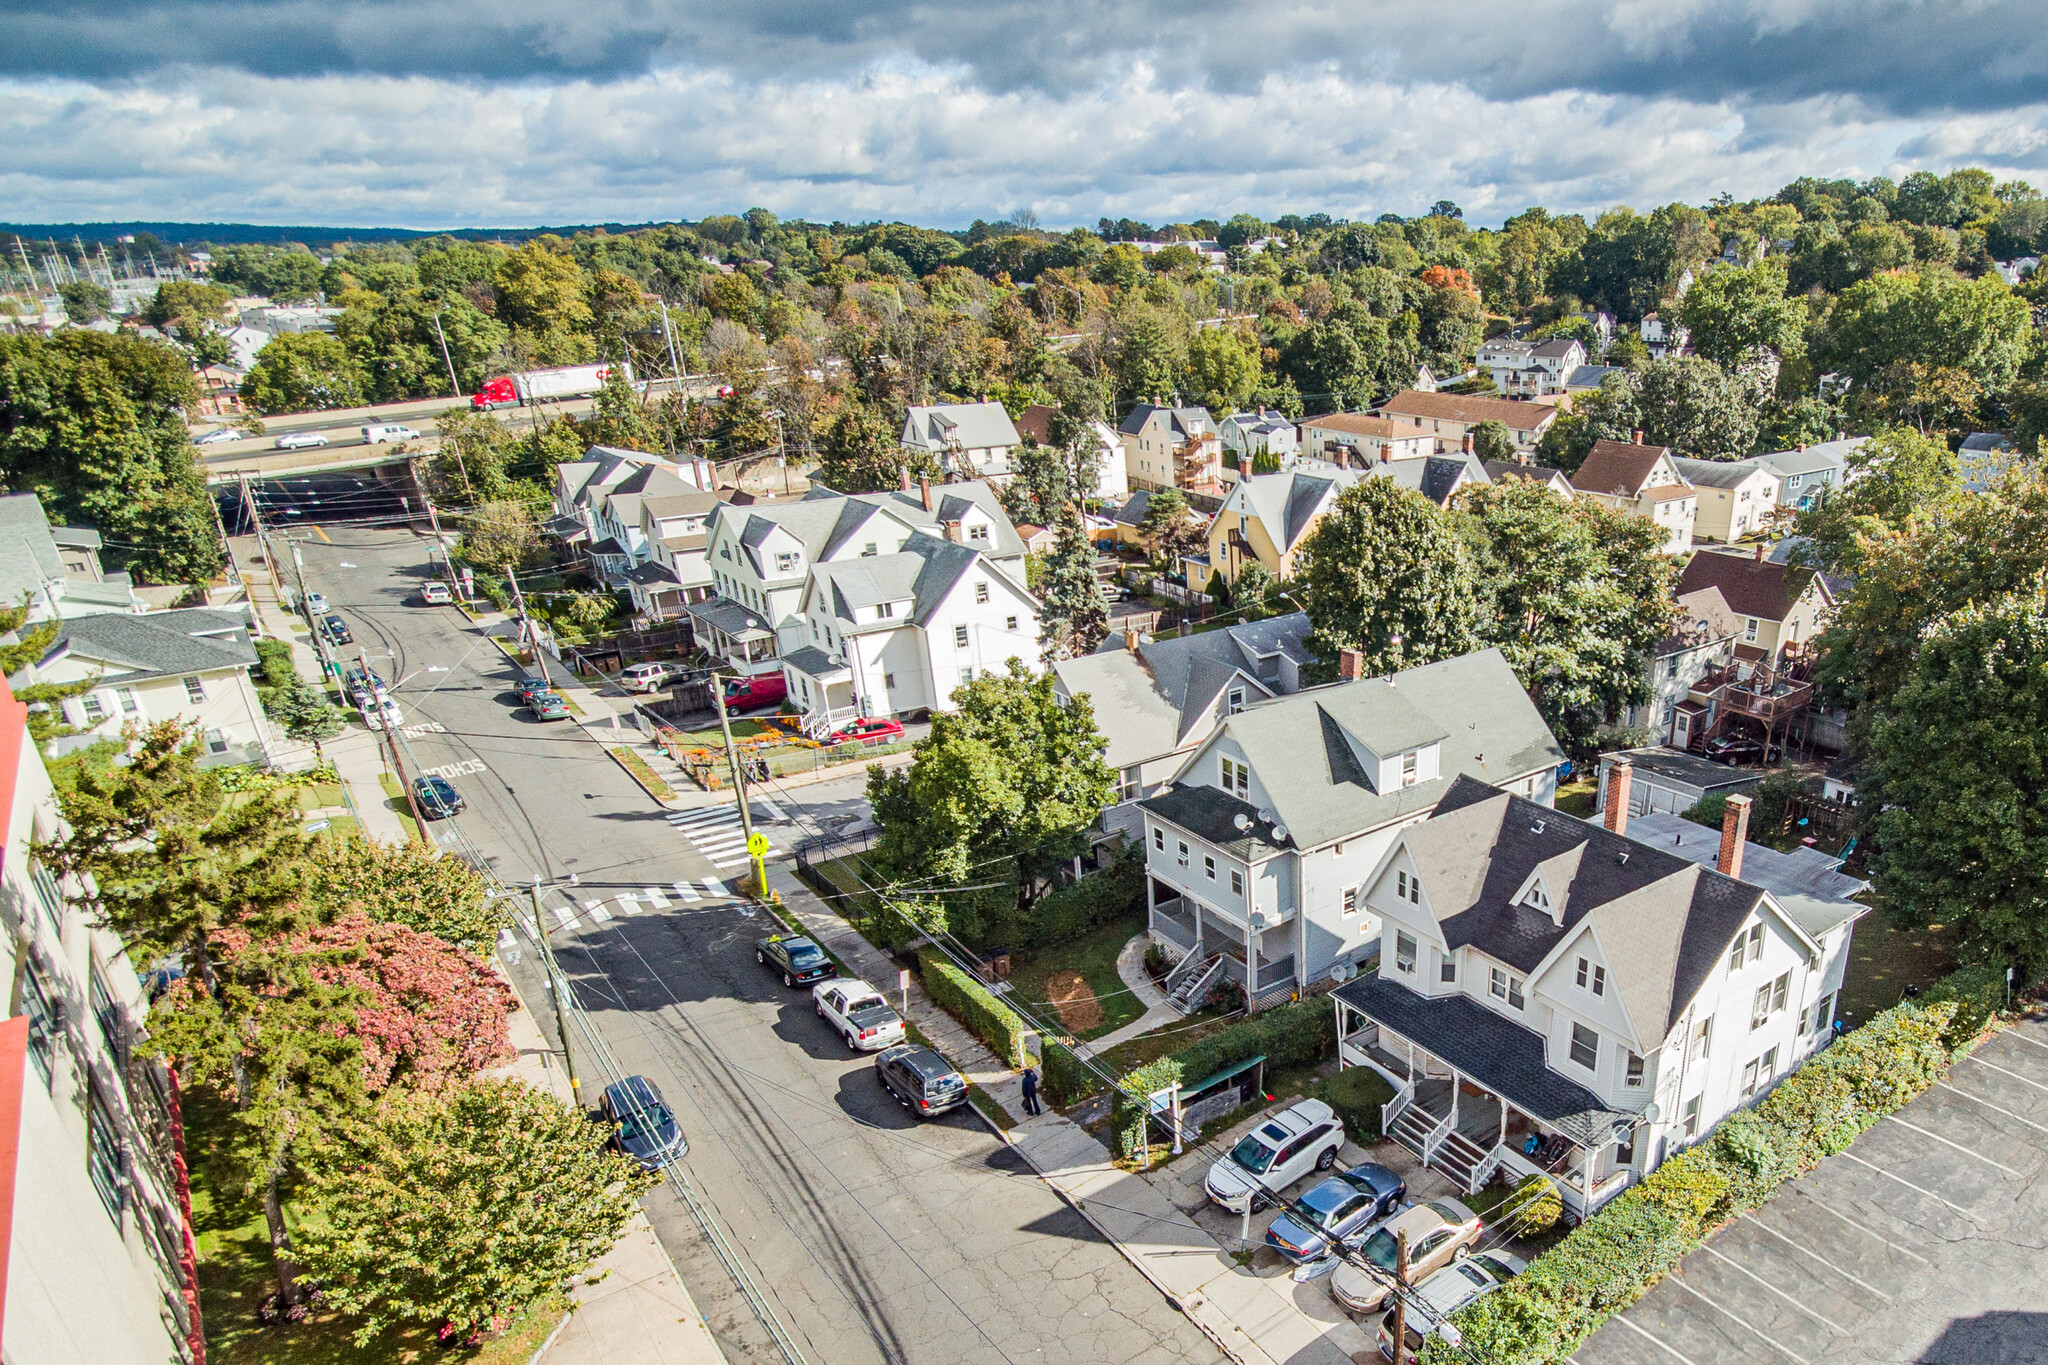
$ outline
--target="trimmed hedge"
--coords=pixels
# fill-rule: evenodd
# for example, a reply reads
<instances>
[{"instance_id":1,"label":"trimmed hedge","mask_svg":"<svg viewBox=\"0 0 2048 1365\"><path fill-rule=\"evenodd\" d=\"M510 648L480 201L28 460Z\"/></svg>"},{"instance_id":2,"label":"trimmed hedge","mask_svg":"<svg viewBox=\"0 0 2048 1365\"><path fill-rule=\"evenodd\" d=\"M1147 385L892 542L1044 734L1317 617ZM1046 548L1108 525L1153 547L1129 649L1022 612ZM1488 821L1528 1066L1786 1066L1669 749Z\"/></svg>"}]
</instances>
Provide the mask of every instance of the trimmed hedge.
<instances>
[{"instance_id":1,"label":"trimmed hedge","mask_svg":"<svg viewBox=\"0 0 2048 1365\"><path fill-rule=\"evenodd\" d=\"M1131 912L1140 903L1144 889L1144 862L1142 854L1127 849L1105 869L1087 874L1074 883L1056 888L1037 899L1012 936L1011 947L1037 948L1069 940Z\"/></svg>"},{"instance_id":2,"label":"trimmed hedge","mask_svg":"<svg viewBox=\"0 0 2048 1365\"><path fill-rule=\"evenodd\" d=\"M1706 1140L1672 1158L1615 1198L1501 1291L1453 1314L1470 1348L1502 1365L1567 1358L1609 1316L1633 1303L1721 1223L1764 1202L1784 1183L1848 1147L1855 1137L1923 1092L1979 1035L2002 997L2003 977L1976 967L1946 977L1921 1000L1901 1004L1841 1037L1796 1070L1755 1105L1724 1120ZM1450 1365L1455 1353L1432 1336L1422 1356L1431 1365Z\"/></svg>"},{"instance_id":3,"label":"trimmed hedge","mask_svg":"<svg viewBox=\"0 0 2048 1365\"><path fill-rule=\"evenodd\" d=\"M924 989L933 1001L970 1029L1008 1065L1016 1067L1024 1064L1023 1035L1029 1031L1023 1020L976 981L935 950L928 947L919 951L920 975Z\"/></svg>"},{"instance_id":4,"label":"trimmed hedge","mask_svg":"<svg viewBox=\"0 0 2048 1365\"><path fill-rule=\"evenodd\" d=\"M1062 1044L1048 1040L1043 1044L1041 1088L1049 1102L1056 1106L1066 1106L1094 1093L1102 1087L1095 1074L1084 1067L1072 1051Z\"/></svg>"}]
</instances>

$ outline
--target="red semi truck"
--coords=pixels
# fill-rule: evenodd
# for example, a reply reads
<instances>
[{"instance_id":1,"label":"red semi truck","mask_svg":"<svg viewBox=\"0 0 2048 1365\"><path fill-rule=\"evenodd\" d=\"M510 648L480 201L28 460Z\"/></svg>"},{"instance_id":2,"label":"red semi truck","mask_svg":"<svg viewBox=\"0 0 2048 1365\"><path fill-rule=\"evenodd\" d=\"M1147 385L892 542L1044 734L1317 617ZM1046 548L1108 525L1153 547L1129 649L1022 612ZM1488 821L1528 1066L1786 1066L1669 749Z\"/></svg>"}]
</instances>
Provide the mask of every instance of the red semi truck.
<instances>
[{"instance_id":1,"label":"red semi truck","mask_svg":"<svg viewBox=\"0 0 2048 1365\"><path fill-rule=\"evenodd\" d=\"M487 380L471 399L473 411L489 411L498 407L595 394L603 388L613 370L609 363L546 369L517 373ZM629 366L625 377L631 382L631 371Z\"/></svg>"}]
</instances>

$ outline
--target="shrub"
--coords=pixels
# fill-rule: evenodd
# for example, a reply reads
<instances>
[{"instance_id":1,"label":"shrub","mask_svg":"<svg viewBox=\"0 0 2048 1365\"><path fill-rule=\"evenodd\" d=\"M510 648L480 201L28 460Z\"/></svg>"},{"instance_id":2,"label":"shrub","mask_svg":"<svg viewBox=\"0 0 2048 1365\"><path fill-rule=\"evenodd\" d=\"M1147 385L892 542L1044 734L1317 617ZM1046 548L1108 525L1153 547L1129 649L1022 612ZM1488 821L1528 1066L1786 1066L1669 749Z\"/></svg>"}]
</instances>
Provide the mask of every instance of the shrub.
<instances>
[{"instance_id":1,"label":"shrub","mask_svg":"<svg viewBox=\"0 0 2048 1365\"><path fill-rule=\"evenodd\" d=\"M1721 1221L1729 1211L1730 1182L1715 1156L1706 1147L1696 1147L1666 1161L1640 1184L1644 1198L1672 1215L1687 1234L1696 1238Z\"/></svg>"},{"instance_id":2,"label":"shrub","mask_svg":"<svg viewBox=\"0 0 2048 1365\"><path fill-rule=\"evenodd\" d=\"M1175 1055L1189 1079L1199 1079L1238 1062L1264 1054L1269 1070L1307 1066L1334 1055L1336 1034L1333 1006L1324 998L1285 1005L1251 1017L1202 1040Z\"/></svg>"},{"instance_id":3,"label":"shrub","mask_svg":"<svg viewBox=\"0 0 2048 1365\"><path fill-rule=\"evenodd\" d=\"M1394 1098L1394 1088L1372 1068L1360 1066L1347 1068L1322 1083L1317 1093L1343 1121L1348 1139L1361 1144L1376 1142L1381 1136L1382 1106Z\"/></svg>"},{"instance_id":4,"label":"shrub","mask_svg":"<svg viewBox=\"0 0 2048 1365\"><path fill-rule=\"evenodd\" d=\"M1008 1066L1021 1066L1024 1060L1023 1035L1028 1031L1022 1019L998 1001L992 993L929 946L919 951L921 983L934 1003L955 1016L995 1052Z\"/></svg>"},{"instance_id":5,"label":"shrub","mask_svg":"<svg viewBox=\"0 0 2048 1365\"><path fill-rule=\"evenodd\" d=\"M1167 970L1170 961L1164 948L1156 942L1147 946L1144 956L1144 963L1148 972L1158 976Z\"/></svg>"},{"instance_id":6,"label":"shrub","mask_svg":"<svg viewBox=\"0 0 2048 1365\"><path fill-rule=\"evenodd\" d=\"M1013 939L1015 946L1034 947L1069 940L1130 912L1144 893L1144 867L1142 853L1127 849L1107 868L1087 875L1072 884L1058 888L1036 899Z\"/></svg>"},{"instance_id":7,"label":"shrub","mask_svg":"<svg viewBox=\"0 0 2048 1365\"><path fill-rule=\"evenodd\" d=\"M1101 1083L1093 1072L1084 1067L1070 1049L1058 1042L1046 1041L1042 1049L1042 1072L1041 1087L1048 1100L1056 1106L1065 1106L1093 1094L1101 1088Z\"/></svg>"},{"instance_id":8,"label":"shrub","mask_svg":"<svg viewBox=\"0 0 2048 1365\"><path fill-rule=\"evenodd\" d=\"M1137 1106L1130 1101L1128 1095L1149 1096L1185 1078L1186 1074L1178 1059L1170 1056L1157 1059L1128 1073L1122 1078L1115 1119L1122 1153L1127 1157L1135 1156L1144 1146L1148 1124Z\"/></svg>"},{"instance_id":9,"label":"shrub","mask_svg":"<svg viewBox=\"0 0 2048 1365\"><path fill-rule=\"evenodd\" d=\"M1723 793L1710 793L1680 814L1683 818L1716 830L1722 827L1725 815L1727 796Z\"/></svg>"},{"instance_id":10,"label":"shrub","mask_svg":"<svg viewBox=\"0 0 2048 1365\"><path fill-rule=\"evenodd\" d=\"M1978 1038L2004 1003L2006 986L2003 970L1989 963L1960 968L1932 986L1923 997L1923 1002L1932 1005L1953 1003L1957 1008L1952 1022L1943 1035L1943 1043L1953 1051L1966 1048Z\"/></svg>"},{"instance_id":11,"label":"shrub","mask_svg":"<svg viewBox=\"0 0 2048 1365\"><path fill-rule=\"evenodd\" d=\"M1533 1174L1520 1183L1502 1203L1500 1211L1503 1216L1512 1220L1517 1235L1525 1237L1539 1235L1551 1229L1562 1215L1563 1205L1555 1184L1545 1176Z\"/></svg>"}]
</instances>

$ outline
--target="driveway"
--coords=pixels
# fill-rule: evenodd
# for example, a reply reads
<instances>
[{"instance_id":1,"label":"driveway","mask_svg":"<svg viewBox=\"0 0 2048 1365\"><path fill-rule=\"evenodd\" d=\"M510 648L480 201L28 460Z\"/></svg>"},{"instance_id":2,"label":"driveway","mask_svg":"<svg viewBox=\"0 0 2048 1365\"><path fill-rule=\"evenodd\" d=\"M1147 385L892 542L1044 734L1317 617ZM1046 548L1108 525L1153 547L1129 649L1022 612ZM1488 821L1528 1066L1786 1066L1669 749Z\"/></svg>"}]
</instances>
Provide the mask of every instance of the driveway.
<instances>
[{"instance_id":1,"label":"driveway","mask_svg":"<svg viewBox=\"0 0 2048 1365\"><path fill-rule=\"evenodd\" d=\"M2048 1359L2048 1195L2036 1183L2048 1159L2048 1021L2028 1020L1992 1039L1914 1102L1793 1183L1762 1208L1733 1220L1636 1305L1595 1333L1575 1355L1576 1365L1695 1365L1739 1361L1755 1365L1850 1365L1854 1362L1925 1362L1929 1365L2014 1365Z\"/></svg>"}]
</instances>

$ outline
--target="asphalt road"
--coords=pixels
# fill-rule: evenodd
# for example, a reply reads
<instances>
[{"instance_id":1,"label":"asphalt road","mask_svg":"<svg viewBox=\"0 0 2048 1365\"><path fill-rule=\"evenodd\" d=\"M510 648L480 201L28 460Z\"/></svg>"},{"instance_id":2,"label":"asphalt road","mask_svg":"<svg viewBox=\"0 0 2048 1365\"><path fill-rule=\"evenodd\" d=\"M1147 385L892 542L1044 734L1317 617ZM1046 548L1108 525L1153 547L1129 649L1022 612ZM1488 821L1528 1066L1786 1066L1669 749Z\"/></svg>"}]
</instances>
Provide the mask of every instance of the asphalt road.
<instances>
[{"instance_id":1,"label":"asphalt road","mask_svg":"<svg viewBox=\"0 0 2048 1365\"><path fill-rule=\"evenodd\" d=\"M785 990L752 956L765 922L730 898L703 894L703 879L720 874L576 723L537 724L507 703L515 670L454 611L411 604L425 569L425 539L404 531L331 528L302 543L308 581L344 615L407 715L406 744L420 766L448 771L470 804L454 823L505 883L579 877L574 891L543 893L550 923L573 912L575 922L556 931L557 952L584 1008L625 1067L652 1076L675 1108L692 1145L685 1166L812 1365L983 1365L1049 1362L1221 1362L1220 1353L968 1111L920 1125L880 1090L868 1058L852 1056L815 1018L806 992ZM660 1186L648 1197L649 1216L734 1365L781 1359L677 1196ZM530 946L518 939L501 957L550 1037L554 1020ZM858 810L848 783L801 796L821 814ZM774 810L756 807L773 842L786 849L795 832ZM595 1059L578 1056L585 1076L597 1075ZM684 902L677 881L700 897Z\"/></svg>"}]
</instances>

